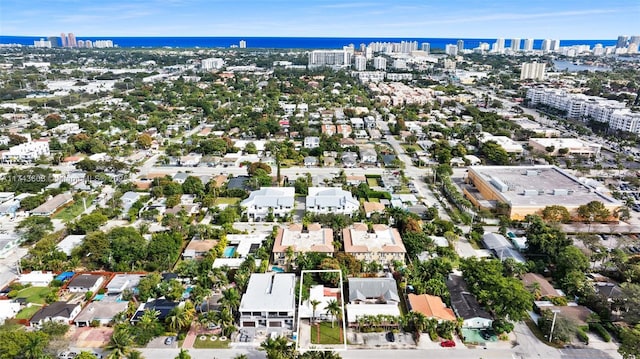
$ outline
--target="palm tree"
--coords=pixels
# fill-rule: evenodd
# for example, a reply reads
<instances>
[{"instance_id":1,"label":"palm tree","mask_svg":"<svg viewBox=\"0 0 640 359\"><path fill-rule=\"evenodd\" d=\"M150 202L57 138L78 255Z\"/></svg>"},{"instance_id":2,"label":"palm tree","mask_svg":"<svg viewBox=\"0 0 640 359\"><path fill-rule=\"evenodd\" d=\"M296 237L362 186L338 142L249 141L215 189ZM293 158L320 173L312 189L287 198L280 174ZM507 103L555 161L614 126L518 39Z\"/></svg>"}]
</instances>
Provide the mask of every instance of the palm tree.
<instances>
[{"instance_id":1,"label":"palm tree","mask_svg":"<svg viewBox=\"0 0 640 359\"><path fill-rule=\"evenodd\" d=\"M230 309L224 306L220 311L214 313L214 322L220 326L224 335L229 336L237 329L234 325L234 318L232 313Z\"/></svg>"},{"instance_id":2,"label":"palm tree","mask_svg":"<svg viewBox=\"0 0 640 359\"><path fill-rule=\"evenodd\" d=\"M195 309L193 305L189 300L183 306L174 308L166 319L169 329L176 332L180 331L186 328L190 325L193 320L195 316Z\"/></svg>"},{"instance_id":3,"label":"palm tree","mask_svg":"<svg viewBox=\"0 0 640 359\"><path fill-rule=\"evenodd\" d=\"M115 329L109 342L106 347L106 350L110 352L108 359L117 359L126 358L130 354L131 350L130 346L134 343L128 326L120 326Z\"/></svg>"},{"instance_id":4,"label":"palm tree","mask_svg":"<svg viewBox=\"0 0 640 359\"><path fill-rule=\"evenodd\" d=\"M337 300L332 300L327 303L326 308L325 308L327 312L326 313L332 316L332 329L334 326L334 321L337 320L341 313L341 308Z\"/></svg>"},{"instance_id":5,"label":"palm tree","mask_svg":"<svg viewBox=\"0 0 640 359\"><path fill-rule=\"evenodd\" d=\"M296 356L294 348L289 342L286 337L278 336L276 339L268 338L263 342L261 343L260 348L266 351L267 355L267 359L292 359Z\"/></svg>"},{"instance_id":6,"label":"palm tree","mask_svg":"<svg viewBox=\"0 0 640 359\"><path fill-rule=\"evenodd\" d=\"M129 359L144 359L144 357L142 355L142 353L136 350L131 350L129 354L128 354L126 358Z\"/></svg>"},{"instance_id":7,"label":"palm tree","mask_svg":"<svg viewBox=\"0 0 640 359\"><path fill-rule=\"evenodd\" d=\"M240 300L241 298L240 294L236 288L232 287L227 289L222 292L222 297L218 301L218 303L225 307L229 308L234 313L238 308L240 304Z\"/></svg>"},{"instance_id":8,"label":"palm tree","mask_svg":"<svg viewBox=\"0 0 640 359\"><path fill-rule=\"evenodd\" d=\"M317 307L321 302L317 300L313 299L315 300L310 300L309 304L310 303L312 307L312 318L311 323L313 324L315 321L315 315Z\"/></svg>"},{"instance_id":9,"label":"palm tree","mask_svg":"<svg viewBox=\"0 0 640 359\"><path fill-rule=\"evenodd\" d=\"M46 336L42 333L34 333L33 335L29 335L26 340L26 345L21 349L23 354L25 358L30 359L38 359L44 357L44 350L47 345L47 340Z\"/></svg>"},{"instance_id":10,"label":"palm tree","mask_svg":"<svg viewBox=\"0 0 640 359\"><path fill-rule=\"evenodd\" d=\"M179 354L174 358L177 359L191 359L191 356L187 350L181 348Z\"/></svg>"}]
</instances>

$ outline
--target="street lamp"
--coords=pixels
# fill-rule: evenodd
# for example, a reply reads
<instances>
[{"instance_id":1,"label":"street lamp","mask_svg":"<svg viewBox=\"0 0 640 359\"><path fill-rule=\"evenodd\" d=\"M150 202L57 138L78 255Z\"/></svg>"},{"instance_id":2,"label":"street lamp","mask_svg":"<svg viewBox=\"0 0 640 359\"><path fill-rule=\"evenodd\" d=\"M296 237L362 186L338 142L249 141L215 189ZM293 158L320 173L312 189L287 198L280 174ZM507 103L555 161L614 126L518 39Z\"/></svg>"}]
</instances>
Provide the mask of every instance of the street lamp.
<instances>
[{"instance_id":1,"label":"street lamp","mask_svg":"<svg viewBox=\"0 0 640 359\"><path fill-rule=\"evenodd\" d=\"M549 341L551 344L552 340L552 337L555 324L557 313L561 312L559 311L561 310L552 310L553 314L554 313L553 317L552 324L549 336Z\"/></svg>"}]
</instances>

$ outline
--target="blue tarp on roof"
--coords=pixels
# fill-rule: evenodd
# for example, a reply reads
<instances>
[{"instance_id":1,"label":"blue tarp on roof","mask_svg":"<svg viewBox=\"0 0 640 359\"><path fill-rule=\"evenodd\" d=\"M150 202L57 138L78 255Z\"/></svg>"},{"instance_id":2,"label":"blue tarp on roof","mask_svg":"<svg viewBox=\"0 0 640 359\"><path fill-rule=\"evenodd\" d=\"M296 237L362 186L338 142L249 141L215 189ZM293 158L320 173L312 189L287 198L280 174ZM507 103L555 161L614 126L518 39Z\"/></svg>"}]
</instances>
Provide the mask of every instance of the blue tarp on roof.
<instances>
[{"instance_id":1,"label":"blue tarp on roof","mask_svg":"<svg viewBox=\"0 0 640 359\"><path fill-rule=\"evenodd\" d=\"M68 280L69 279L73 277L75 273L70 271L66 272L64 272L55 277L55 280L62 281Z\"/></svg>"}]
</instances>

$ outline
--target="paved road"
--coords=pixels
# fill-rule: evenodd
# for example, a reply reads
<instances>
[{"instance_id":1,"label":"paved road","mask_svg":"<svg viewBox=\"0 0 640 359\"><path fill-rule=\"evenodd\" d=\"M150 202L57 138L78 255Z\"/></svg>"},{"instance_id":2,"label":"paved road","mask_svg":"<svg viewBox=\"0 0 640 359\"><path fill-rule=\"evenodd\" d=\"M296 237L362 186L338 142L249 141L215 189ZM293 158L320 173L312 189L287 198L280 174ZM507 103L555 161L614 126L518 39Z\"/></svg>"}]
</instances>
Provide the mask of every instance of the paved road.
<instances>
[{"instance_id":1,"label":"paved road","mask_svg":"<svg viewBox=\"0 0 640 359\"><path fill-rule=\"evenodd\" d=\"M431 175L431 170L415 167L411 158L405 153L404 149L398 141L391 135L387 135L386 140L392 147L397 154L399 159L404 162L405 166L404 172L407 177L411 178L420 197L424 198L425 203L429 206L440 204L439 202L433 194L426 183L421 179L426 175ZM439 217L445 220L450 220L450 217L442 207L438 205Z\"/></svg>"}]
</instances>

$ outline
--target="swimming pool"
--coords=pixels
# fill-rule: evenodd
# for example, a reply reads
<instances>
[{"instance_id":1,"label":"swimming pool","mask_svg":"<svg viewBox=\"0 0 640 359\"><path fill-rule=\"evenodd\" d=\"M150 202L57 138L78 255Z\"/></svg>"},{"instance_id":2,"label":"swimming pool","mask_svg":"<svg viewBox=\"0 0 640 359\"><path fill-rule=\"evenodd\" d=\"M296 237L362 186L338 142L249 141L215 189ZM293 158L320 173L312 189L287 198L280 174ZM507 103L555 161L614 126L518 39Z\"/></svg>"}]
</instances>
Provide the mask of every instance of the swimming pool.
<instances>
[{"instance_id":1,"label":"swimming pool","mask_svg":"<svg viewBox=\"0 0 640 359\"><path fill-rule=\"evenodd\" d=\"M272 271L280 273L286 272L285 271L284 269L279 267L273 266L272 269Z\"/></svg>"},{"instance_id":2,"label":"swimming pool","mask_svg":"<svg viewBox=\"0 0 640 359\"><path fill-rule=\"evenodd\" d=\"M507 232L507 234L510 238L514 239L512 238L516 238L516 235L515 234L511 232Z\"/></svg>"},{"instance_id":3,"label":"swimming pool","mask_svg":"<svg viewBox=\"0 0 640 359\"><path fill-rule=\"evenodd\" d=\"M223 257L227 258L231 258L234 256L236 249L236 247L232 246L228 246L224 249L223 253Z\"/></svg>"}]
</instances>

